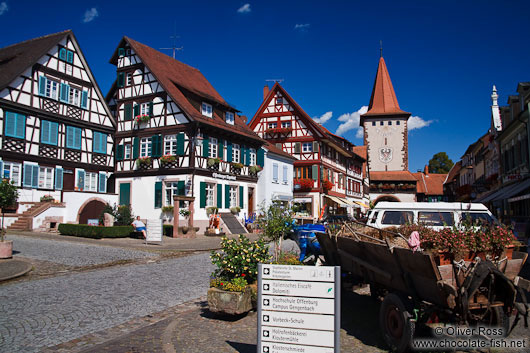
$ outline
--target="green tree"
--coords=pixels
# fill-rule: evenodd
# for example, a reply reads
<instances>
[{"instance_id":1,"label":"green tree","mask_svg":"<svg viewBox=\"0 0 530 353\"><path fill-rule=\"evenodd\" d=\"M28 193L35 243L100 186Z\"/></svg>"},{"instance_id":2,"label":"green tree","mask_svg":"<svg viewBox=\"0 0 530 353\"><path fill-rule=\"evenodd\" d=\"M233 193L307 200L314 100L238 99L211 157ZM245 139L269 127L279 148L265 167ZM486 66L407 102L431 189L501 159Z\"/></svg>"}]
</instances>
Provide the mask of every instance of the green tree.
<instances>
[{"instance_id":1,"label":"green tree","mask_svg":"<svg viewBox=\"0 0 530 353\"><path fill-rule=\"evenodd\" d=\"M262 236L267 240L275 243L275 249L281 248L281 241L284 235L286 235L293 229L293 220L291 214L291 208L282 206L279 202L274 202L267 207L261 207L260 214L256 221L258 228L262 230ZM275 260L278 260L279 254L275 252Z\"/></svg>"},{"instance_id":2,"label":"green tree","mask_svg":"<svg viewBox=\"0 0 530 353\"><path fill-rule=\"evenodd\" d=\"M431 173L435 173L444 174L448 173L453 166L454 165L453 161L449 158L446 152L440 152L436 154L435 154L432 159L429 160L429 172Z\"/></svg>"},{"instance_id":3,"label":"green tree","mask_svg":"<svg viewBox=\"0 0 530 353\"><path fill-rule=\"evenodd\" d=\"M3 242L5 234L4 223L4 212L5 208L11 207L17 202L18 198L18 191L16 186L12 182L7 179L2 179L0 186L0 207L2 211L2 224L0 232L0 241Z\"/></svg>"}]
</instances>

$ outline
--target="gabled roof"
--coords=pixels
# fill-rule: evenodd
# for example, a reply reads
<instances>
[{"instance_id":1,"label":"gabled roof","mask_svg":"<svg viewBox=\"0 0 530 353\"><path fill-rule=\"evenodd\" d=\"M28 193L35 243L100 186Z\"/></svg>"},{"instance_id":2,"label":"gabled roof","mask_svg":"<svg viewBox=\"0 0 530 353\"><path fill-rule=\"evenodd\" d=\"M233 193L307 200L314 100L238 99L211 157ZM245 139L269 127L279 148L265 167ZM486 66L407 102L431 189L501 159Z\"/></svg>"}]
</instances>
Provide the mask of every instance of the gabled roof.
<instances>
[{"instance_id":1,"label":"gabled roof","mask_svg":"<svg viewBox=\"0 0 530 353\"><path fill-rule=\"evenodd\" d=\"M446 180L445 178L444 184L447 183L451 183L456 177L461 169L462 161L460 160L456 163L455 163L447 175Z\"/></svg>"},{"instance_id":2,"label":"gabled roof","mask_svg":"<svg viewBox=\"0 0 530 353\"><path fill-rule=\"evenodd\" d=\"M266 142L265 146L264 146L269 152L292 160L297 160L297 158L286 152L278 148L273 144L269 142Z\"/></svg>"},{"instance_id":3,"label":"gabled roof","mask_svg":"<svg viewBox=\"0 0 530 353\"><path fill-rule=\"evenodd\" d=\"M0 90L6 87L29 67L30 67L34 64L53 47L59 43L66 35L73 33L70 29L62 32L52 34L32 39L11 45L0 49Z\"/></svg>"},{"instance_id":4,"label":"gabled roof","mask_svg":"<svg viewBox=\"0 0 530 353\"><path fill-rule=\"evenodd\" d=\"M363 117L375 115L409 115L411 114L400 109L392 83L383 57L380 57L379 63L374 84L368 109L366 113L362 115Z\"/></svg>"},{"instance_id":5,"label":"gabled roof","mask_svg":"<svg viewBox=\"0 0 530 353\"><path fill-rule=\"evenodd\" d=\"M417 193L422 193L426 195L443 195L443 186L445 179L446 181L447 174L440 174L430 173L426 174L422 172L412 173L415 178L416 178L417 182Z\"/></svg>"},{"instance_id":6,"label":"gabled roof","mask_svg":"<svg viewBox=\"0 0 530 353\"><path fill-rule=\"evenodd\" d=\"M417 180L410 171L369 171L369 175L370 181L412 181L416 182Z\"/></svg>"},{"instance_id":7,"label":"gabled roof","mask_svg":"<svg viewBox=\"0 0 530 353\"><path fill-rule=\"evenodd\" d=\"M172 58L146 45L125 36L120 43L119 48L125 42L129 44L136 54L149 69L168 94L190 120L196 121L205 125L211 126L225 130L229 132L235 132L244 136L263 143L264 141L248 127L243 118L235 114L235 125L227 124L224 117L220 116L214 112L213 117L209 118L202 115L191 103L188 99L189 92L198 96L205 101L214 105L220 105L227 111L237 112L237 110L226 102L199 70ZM109 62L117 64L118 47Z\"/></svg>"}]
</instances>

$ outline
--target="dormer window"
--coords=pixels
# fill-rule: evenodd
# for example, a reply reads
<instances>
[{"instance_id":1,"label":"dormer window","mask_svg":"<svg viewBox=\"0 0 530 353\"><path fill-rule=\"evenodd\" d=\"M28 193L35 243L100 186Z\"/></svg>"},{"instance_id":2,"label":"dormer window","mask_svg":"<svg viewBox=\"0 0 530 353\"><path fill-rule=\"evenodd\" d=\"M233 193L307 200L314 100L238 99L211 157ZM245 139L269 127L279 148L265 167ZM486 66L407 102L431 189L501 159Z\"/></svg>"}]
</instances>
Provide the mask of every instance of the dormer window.
<instances>
[{"instance_id":1,"label":"dormer window","mask_svg":"<svg viewBox=\"0 0 530 353\"><path fill-rule=\"evenodd\" d=\"M65 48L60 48L59 53L59 59L71 64L73 63L73 51L69 50Z\"/></svg>"},{"instance_id":2,"label":"dormer window","mask_svg":"<svg viewBox=\"0 0 530 353\"><path fill-rule=\"evenodd\" d=\"M283 99L282 97L278 97L277 99L276 97L276 104L280 105L283 104Z\"/></svg>"},{"instance_id":3,"label":"dormer window","mask_svg":"<svg viewBox=\"0 0 530 353\"><path fill-rule=\"evenodd\" d=\"M273 129L277 127L277 123L268 123L268 127L269 129Z\"/></svg>"},{"instance_id":4,"label":"dormer window","mask_svg":"<svg viewBox=\"0 0 530 353\"><path fill-rule=\"evenodd\" d=\"M226 112L225 117L226 115L226 123L233 125L234 125L235 120L234 117L234 113L230 112Z\"/></svg>"},{"instance_id":5,"label":"dormer window","mask_svg":"<svg viewBox=\"0 0 530 353\"><path fill-rule=\"evenodd\" d=\"M212 114L213 110L212 109L212 105L207 103L202 102L204 103L202 103L201 111L202 115L206 116L211 118L213 116Z\"/></svg>"}]
</instances>

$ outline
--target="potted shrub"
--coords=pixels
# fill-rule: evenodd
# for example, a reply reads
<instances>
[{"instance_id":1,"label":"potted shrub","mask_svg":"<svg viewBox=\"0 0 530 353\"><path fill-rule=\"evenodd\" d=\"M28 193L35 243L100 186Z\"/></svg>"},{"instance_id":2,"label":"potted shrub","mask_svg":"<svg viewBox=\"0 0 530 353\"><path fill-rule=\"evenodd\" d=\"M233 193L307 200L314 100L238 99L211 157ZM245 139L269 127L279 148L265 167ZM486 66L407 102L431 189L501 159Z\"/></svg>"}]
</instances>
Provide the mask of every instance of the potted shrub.
<instances>
[{"instance_id":1,"label":"potted shrub","mask_svg":"<svg viewBox=\"0 0 530 353\"><path fill-rule=\"evenodd\" d=\"M230 209L231 213L235 215L239 213L240 211L240 207L238 206L234 207L231 207Z\"/></svg>"},{"instance_id":2,"label":"potted shrub","mask_svg":"<svg viewBox=\"0 0 530 353\"><path fill-rule=\"evenodd\" d=\"M7 179L3 179L0 183L0 207L2 211L2 223L0 231L0 258L12 258L12 253L13 245L12 241L5 240L6 231L4 227L4 212L5 208L12 207L17 201L19 195L17 188L12 181L10 181Z\"/></svg>"},{"instance_id":3,"label":"potted shrub","mask_svg":"<svg viewBox=\"0 0 530 353\"><path fill-rule=\"evenodd\" d=\"M48 194L49 195L45 195L41 197L40 198L40 202L53 202L55 201L53 196L52 196Z\"/></svg>"},{"instance_id":4,"label":"potted shrub","mask_svg":"<svg viewBox=\"0 0 530 353\"><path fill-rule=\"evenodd\" d=\"M190 215L190 211L187 209L180 209L179 211L180 215L184 217L186 219L188 219Z\"/></svg>"},{"instance_id":5,"label":"potted shrub","mask_svg":"<svg viewBox=\"0 0 530 353\"><path fill-rule=\"evenodd\" d=\"M243 169L243 164L235 162L232 162L230 165L230 171L231 173L239 175L241 172L242 167Z\"/></svg>"},{"instance_id":6,"label":"potted shrub","mask_svg":"<svg viewBox=\"0 0 530 353\"><path fill-rule=\"evenodd\" d=\"M219 165L221 161L219 158L208 158L207 163L208 170L209 169L213 170L217 170L219 169Z\"/></svg>"},{"instance_id":7,"label":"potted shrub","mask_svg":"<svg viewBox=\"0 0 530 353\"><path fill-rule=\"evenodd\" d=\"M253 176L257 176L257 172L258 174L263 168L260 166L258 165L254 165L249 167L249 174Z\"/></svg>"},{"instance_id":8,"label":"potted shrub","mask_svg":"<svg viewBox=\"0 0 530 353\"><path fill-rule=\"evenodd\" d=\"M151 167L152 163L152 159L149 157L139 157L136 162L138 169L148 169Z\"/></svg>"},{"instance_id":9,"label":"potted shrub","mask_svg":"<svg viewBox=\"0 0 530 353\"><path fill-rule=\"evenodd\" d=\"M166 206L163 206L161 209L163 213L173 213L174 209L174 206L170 205Z\"/></svg>"},{"instance_id":10,"label":"potted shrub","mask_svg":"<svg viewBox=\"0 0 530 353\"><path fill-rule=\"evenodd\" d=\"M209 206L211 207L207 207L206 210L207 215L216 214L218 212L218 208L215 206Z\"/></svg>"},{"instance_id":11,"label":"potted shrub","mask_svg":"<svg viewBox=\"0 0 530 353\"><path fill-rule=\"evenodd\" d=\"M207 296L210 311L236 315L245 313L249 311L253 308L252 298L254 293L250 285L254 284L257 278L258 273L257 268L259 263L267 263L270 259L267 246L262 239L252 242L248 238L240 234L238 239L229 239L226 237L222 237L221 242L221 252L212 251L210 257L213 264L217 267L212 276Z\"/></svg>"},{"instance_id":12,"label":"potted shrub","mask_svg":"<svg viewBox=\"0 0 530 353\"><path fill-rule=\"evenodd\" d=\"M164 168L174 166L176 161L176 156L172 155L165 155L159 158L160 164L160 166Z\"/></svg>"}]
</instances>

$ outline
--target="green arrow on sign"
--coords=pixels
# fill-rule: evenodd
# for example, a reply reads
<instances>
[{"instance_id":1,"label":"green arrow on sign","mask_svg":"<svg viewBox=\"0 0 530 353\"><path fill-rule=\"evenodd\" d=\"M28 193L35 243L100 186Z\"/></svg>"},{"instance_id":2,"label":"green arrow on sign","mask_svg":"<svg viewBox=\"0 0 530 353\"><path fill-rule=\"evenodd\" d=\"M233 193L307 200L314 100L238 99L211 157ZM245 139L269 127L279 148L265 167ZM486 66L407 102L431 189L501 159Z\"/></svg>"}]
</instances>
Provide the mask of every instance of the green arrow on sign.
<instances>
[{"instance_id":1,"label":"green arrow on sign","mask_svg":"<svg viewBox=\"0 0 530 353\"><path fill-rule=\"evenodd\" d=\"M329 288L328 291L328 293L332 291L332 288Z\"/></svg>"}]
</instances>

